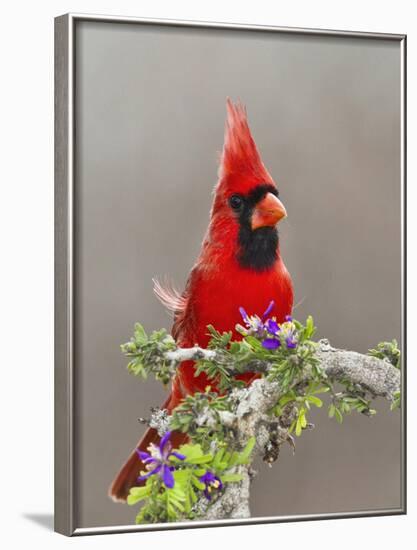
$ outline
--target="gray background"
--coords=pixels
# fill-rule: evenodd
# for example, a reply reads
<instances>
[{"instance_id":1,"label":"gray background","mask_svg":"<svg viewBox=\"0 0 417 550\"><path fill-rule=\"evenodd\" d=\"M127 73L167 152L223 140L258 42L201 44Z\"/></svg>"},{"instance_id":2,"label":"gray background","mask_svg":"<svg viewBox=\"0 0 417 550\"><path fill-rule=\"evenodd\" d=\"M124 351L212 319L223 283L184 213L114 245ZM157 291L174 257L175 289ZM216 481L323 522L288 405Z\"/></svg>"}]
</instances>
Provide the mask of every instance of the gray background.
<instances>
[{"instance_id":1,"label":"gray background","mask_svg":"<svg viewBox=\"0 0 417 550\"><path fill-rule=\"evenodd\" d=\"M313 314L321 336L329 337L333 345L364 352L382 339L400 338L401 296L400 201L400 43L365 39L111 23L78 22L76 36L76 317L75 321L76 368L75 377L76 411L76 524L80 527L133 524L136 509L109 501L106 488L142 432L137 418L148 414L150 406L161 404L166 395L162 387L150 381L143 384L127 373L118 345L130 338L134 321L142 321L148 330L170 326L170 318L152 294L152 276L169 274L181 287L197 255L206 226L223 137L226 96L243 101L247 106L251 128L266 165L277 182L290 217L280 227L282 255L294 281L297 318ZM252 516L269 516L387 509L400 507L400 415L377 401L378 415L371 419L352 413L341 427L322 410L311 415L316 428L298 438L295 456L286 448L272 470L258 463L260 474L252 486Z\"/></svg>"}]
</instances>

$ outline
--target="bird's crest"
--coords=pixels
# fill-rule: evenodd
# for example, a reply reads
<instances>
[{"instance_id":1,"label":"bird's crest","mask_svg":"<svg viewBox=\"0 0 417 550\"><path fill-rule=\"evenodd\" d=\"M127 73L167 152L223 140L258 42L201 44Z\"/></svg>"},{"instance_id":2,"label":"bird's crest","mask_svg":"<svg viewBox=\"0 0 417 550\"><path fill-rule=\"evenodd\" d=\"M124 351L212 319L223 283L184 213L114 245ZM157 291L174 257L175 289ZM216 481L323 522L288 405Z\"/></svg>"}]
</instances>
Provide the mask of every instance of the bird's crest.
<instances>
[{"instance_id":1,"label":"bird's crest","mask_svg":"<svg viewBox=\"0 0 417 550\"><path fill-rule=\"evenodd\" d=\"M248 124L246 109L243 104L239 103L234 104L228 97L227 102L227 114L224 143L219 169L219 187L224 188L232 188L239 187L238 191L243 192L250 191L252 187L260 183L274 183L270 175L266 169L262 161Z\"/></svg>"}]
</instances>

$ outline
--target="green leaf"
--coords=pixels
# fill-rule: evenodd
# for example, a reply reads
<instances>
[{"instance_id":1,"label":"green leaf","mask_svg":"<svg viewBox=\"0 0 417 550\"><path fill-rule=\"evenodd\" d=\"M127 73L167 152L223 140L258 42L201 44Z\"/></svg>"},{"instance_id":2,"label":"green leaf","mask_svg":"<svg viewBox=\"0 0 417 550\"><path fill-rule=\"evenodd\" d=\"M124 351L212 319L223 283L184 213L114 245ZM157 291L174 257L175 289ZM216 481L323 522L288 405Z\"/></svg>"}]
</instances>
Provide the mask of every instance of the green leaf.
<instances>
[{"instance_id":1,"label":"green leaf","mask_svg":"<svg viewBox=\"0 0 417 550\"><path fill-rule=\"evenodd\" d=\"M302 432L301 418L300 415L297 419L295 428L295 432L296 436L300 436Z\"/></svg>"},{"instance_id":2,"label":"green leaf","mask_svg":"<svg viewBox=\"0 0 417 550\"><path fill-rule=\"evenodd\" d=\"M236 482L241 481L243 477L241 474L235 473L231 473L227 474L223 474L220 476L223 483L228 482Z\"/></svg>"},{"instance_id":3,"label":"green leaf","mask_svg":"<svg viewBox=\"0 0 417 550\"><path fill-rule=\"evenodd\" d=\"M320 387L319 387L312 392L314 394L326 393L326 392L330 391L330 388L327 386L322 386Z\"/></svg>"},{"instance_id":4,"label":"green leaf","mask_svg":"<svg viewBox=\"0 0 417 550\"><path fill-rule=\"evenodd\" d=\"M234 354L239 352L241 348L241 346L240 342L239 342L233 341L235 342L232 342L229 349L230 353Z\"/></svg>"},{"instance_id":5,"label":"green leaf","mask_svg":"<svg viewBox=\"0 0 417 550\"><path fill-rule=\"evenodd\" d=\"M206 455L194 456L193 458L189 458L187 457L186 461L190 464L205 464L210 462L213 460L213 456L210 454L204 454Z\"/></svg>"},{"instance_id":6,"label":"green leaf","mask_svg":"<svg viewBox=\"0 0 417 550\"><path fill-rule=\"evenodd\" d=\"M368 352L369 355L376 357L380 359L386 359L395 367L399 369L401 368L401 353L398 347L398 342L394 339L390 342L381 342L377 345L375 349L370 349Z\"/></svg>"},{"instance_id":7,"label":"green leaf","mask_svg":"<svg viewBox=\"0 0 417 550\"><path fill-rule=\"evenodd\" d=\"M304 408L303 410L302 408L300 415L300 419L301 427L304 428L307 426L307 421Z\"/></svg>"},{"instance_id":8,"label":"green leaf","mask_svg":"<svg viewBox=\"0 0 417 550\"><path fill-rule=\"evenodd\" d=\"M256 443L256 441L255 437L251 437L248 441L244 449L240 454L238 463L241 464L245 464L248 460Z\"/></svg>"},{"instance_id":9,"label":"green leaf","mask_svg":"<svg viewBox=\"0 0 417 550\"><path fill-rule=\"evenodd\" d=\"M200 444L185 444L180 446L178 450L179 450L180 453L185 455L186 457L187 462L196 457L199 457L203 455L203 453Z\"/></svg>"},{"instance_id":10,"label":"green leaf","mask_svg":"<svg viewBox=\"0 0 417 550\"><path fill-rule=\"evenodd\" d=\"M307 398L307 401L311 403L320 408L321 406L322 408L323 403L321 399L313 395L309 395Z\"/></svg>"},{"instance_id":11,"label":"green leaf","mask_svg":"<svg viewBox=\"0 0 417 550\"><path fill-rule=\"evenodd\" d=\"M215 468L216 469L221 462L225 451L224 448L222 448L218 450L214 457L212 464L213 468Z\"/></svg>"},{"instance_id":12,"label":"green leaf","mask_svg":"<svg viewBox=\"0 0 417 550\"><path fill-rule=\"evenodd\" d=\"M129 505L133 505L142 500L148 497L151 493L151 487L147 485L146 486L140 487L134 487L130 489L130 492L127 498L127 504Z\"/></svg>"},{"instance_id":13,"label":"green leaf","mask_svg":"<svg viewBox=\"0 0 417 550\"><path fill-rule=\"evenodd\" d=\"M192 483L197 489L202 491L203 490L205 489L205 484L200 481L199 480L196 476L193 476L191 482L192 480ZM205 474L200 474L203 475Z\"/></svg>"},{"instance_id":14,"label":"green leaf","mask_svg":"<svg viewBox=\"0 0 417 550\"><path fill-rule=\"evenodd\" d=\"M253 350L256 351L264 351L264 349L261 342L256 338L253 336L249 336L251 335L244 337L245 342L250 345Z\"/></svg>"},{"instance_id":15,"label":"green leaf","mask_svg":"<svg viewBox=\"0 0 417 550\"><path fill-rule=\"evenodd\" d=\"M237 464L239 460L240 456L240 454L236 451L234 451L231 455L230 459L228 463L228 468L231 468Z\"/></svg>"},{"instance_id":16,"label":"green leaf","mask_svg":"<svg viewBox=\"0 0 417 550\"><path fill-rule=\"evenodd\" d=\"M134 336L136 341L140 344L144 344L147 342L148 338L143 326L139 323L136 323L134 327Z\"/></svg>"},{"instance_id":17,"label":"green leaf","mask_svg":"<svg viewBox=\"0 0 417 550\"><path fill-rule=\"evenodd\" d=\"M177 511L182 512L186 511L184 506L186 498L185 497L184 492L174 485L173 489L166 489L165 493L166 497L166 501L168 514L170 518L175 519L177 518Z\"/></svg>"},{"instance_id":18,"label":"green leaf","mask_svg":"<svg viewBox=\"0 0 417 550\"><path fill-rule=\"evenodd\" d=\"M308 316L307 320L306 321L305 334L305 338L308 339L312 339L310 338L314 335L315 329L314 322L312 316Z\"/></svg>"},{"instance_id":19,"label":"green leaf","mask_svg":"<svg viewBox=\"0 0 417 550\"><path fill-rule=\"evenodd\" d=\"M294 401L296 399L296 395L294 391L291 391L289 392L281 398L280 398L278 404L279 402L280 407L283 407L290 402Z\"/></svg>"},{"instance_id":20,"label":"green leaf","mask_svg":"<svg viewBox=\"0 0 417 550\"><path fill-rule=\"evenodd\" d=\"M393 396L393 400L391 404L390 408L392 411L396 409L401 407L401 393L400 391L396 391Z\"/></svg>"},{"instance_id":21,"label":"green leaf","mask_svg":"<svg viewBox=\"0 0 417 550\"><path fill-rule=\"evenodd\" d=\"M346 413L350 412L350 406L347 402L343 401L341 401L339 407L340 405L340 410L342 413ZM366 408L366 406L364 405L361 406L364 408Z\"/></svg>"},{"instance_id":22,"label":"green leaf","mask_svg":"<svg viewBox=\"0 0 417 550\"><path fill-rule=\"evenodd\" d=\"M335 409L335 417L337 421L337 422L341 424L343 421L343 416L339 409L336 406Z\"/></svg>"}]
</instances>

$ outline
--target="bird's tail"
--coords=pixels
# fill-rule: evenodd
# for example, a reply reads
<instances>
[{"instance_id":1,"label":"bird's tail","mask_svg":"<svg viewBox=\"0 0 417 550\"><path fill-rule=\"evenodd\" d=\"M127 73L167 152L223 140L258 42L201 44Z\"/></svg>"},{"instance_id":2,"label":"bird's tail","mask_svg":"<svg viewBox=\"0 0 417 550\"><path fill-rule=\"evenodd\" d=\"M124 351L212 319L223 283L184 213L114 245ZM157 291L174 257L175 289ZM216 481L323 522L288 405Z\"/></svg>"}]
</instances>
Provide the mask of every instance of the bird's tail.
<instances>
[{"instance_id":1,"label":"bird's tail","mask_svg":"<svg viewBox=\"0 0 417 550\"><path fill-rule=\"evenodd\" d=\"M138 481L139 472L146 468L137 453L136 448L145 452L151 443L157 444L160 439L158 432L153 428L148 428L144 435L133 450L129 457L116 476L110 486L108 493L109 497L118 502L125 502L131 488L135 486L143 485L145 481ZM170 439L174 448L178 448L181 445L187 442L188 438L186 434L179 432L173 432ZM166 408L171 399L170 397L164 404L162 408Z\"/></svg>"}]
</instances>

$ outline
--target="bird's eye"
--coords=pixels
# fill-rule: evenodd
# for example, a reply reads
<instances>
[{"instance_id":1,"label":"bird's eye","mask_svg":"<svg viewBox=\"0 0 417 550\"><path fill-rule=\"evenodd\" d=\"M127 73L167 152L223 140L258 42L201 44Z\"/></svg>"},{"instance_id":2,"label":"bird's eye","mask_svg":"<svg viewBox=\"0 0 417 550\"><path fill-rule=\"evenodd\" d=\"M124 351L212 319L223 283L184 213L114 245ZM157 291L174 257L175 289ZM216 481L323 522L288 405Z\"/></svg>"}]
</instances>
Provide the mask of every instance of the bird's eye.
<instances>
[{"instance_id":1,"label":"bird's eye","mask_svg":"<svg viewBox=\"0 0 417 550\"><path fill-rule=\"evenodd\" d=\"M243 204L243 198L238 195L232 195L229 200L229 203L232 209L236 211L238 211L242 208Z\"/></svg>"}]
</instances>

